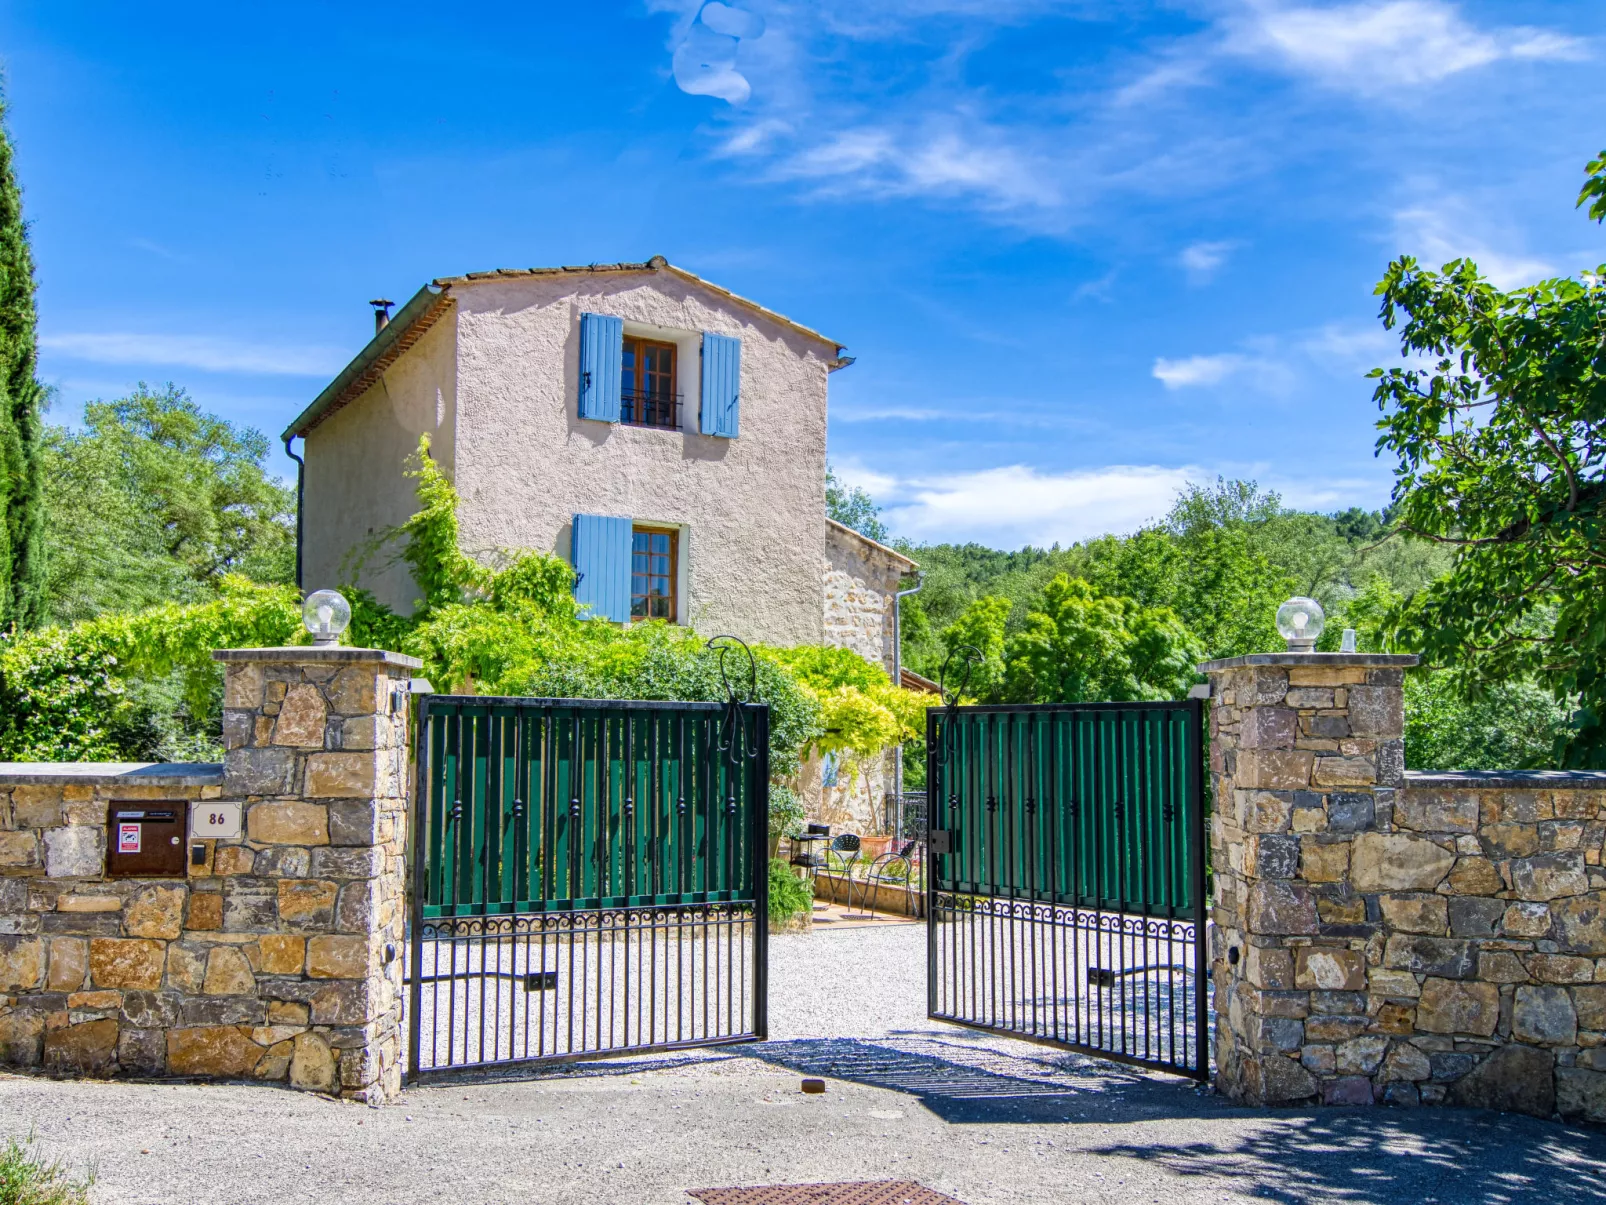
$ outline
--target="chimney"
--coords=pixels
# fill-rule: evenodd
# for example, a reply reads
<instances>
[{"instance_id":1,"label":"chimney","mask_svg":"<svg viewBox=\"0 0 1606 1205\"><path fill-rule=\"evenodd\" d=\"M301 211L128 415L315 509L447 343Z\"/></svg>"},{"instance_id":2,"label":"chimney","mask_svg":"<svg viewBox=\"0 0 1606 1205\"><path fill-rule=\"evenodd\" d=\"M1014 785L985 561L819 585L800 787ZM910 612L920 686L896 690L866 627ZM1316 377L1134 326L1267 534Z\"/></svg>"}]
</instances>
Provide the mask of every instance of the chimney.
<instances>
[{"instance_id":1,"label":"chimney","mask_svg":"<svg viewBox=\"0 0 1606 1205\"><path fill-rule=\"evenodd\" d=\"M383 331L390 321L389 311L394 302L384 299L374 299L368 303L374 307L375 335Z\"/></svg>"}]
</instances>

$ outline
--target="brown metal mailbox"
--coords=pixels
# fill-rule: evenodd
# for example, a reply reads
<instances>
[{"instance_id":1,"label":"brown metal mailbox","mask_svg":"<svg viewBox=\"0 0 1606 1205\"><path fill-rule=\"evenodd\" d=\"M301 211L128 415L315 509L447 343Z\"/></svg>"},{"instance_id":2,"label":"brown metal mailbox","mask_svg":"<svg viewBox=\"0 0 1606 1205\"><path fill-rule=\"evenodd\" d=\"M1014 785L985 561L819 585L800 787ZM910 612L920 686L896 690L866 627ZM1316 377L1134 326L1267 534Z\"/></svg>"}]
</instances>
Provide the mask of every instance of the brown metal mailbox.
<instances>
[{"instance_id":1,"label":"brown metal mailbox","mask_svg":"<svg viewBox=\"0 0 1606 1205\"><path fill-rule=\"evenodd\" d=\"M109 806L108 822L106 876L111 877L185 877L188 803L183 801L124 804L114 802Z\"/></svg>"}]
</instances>

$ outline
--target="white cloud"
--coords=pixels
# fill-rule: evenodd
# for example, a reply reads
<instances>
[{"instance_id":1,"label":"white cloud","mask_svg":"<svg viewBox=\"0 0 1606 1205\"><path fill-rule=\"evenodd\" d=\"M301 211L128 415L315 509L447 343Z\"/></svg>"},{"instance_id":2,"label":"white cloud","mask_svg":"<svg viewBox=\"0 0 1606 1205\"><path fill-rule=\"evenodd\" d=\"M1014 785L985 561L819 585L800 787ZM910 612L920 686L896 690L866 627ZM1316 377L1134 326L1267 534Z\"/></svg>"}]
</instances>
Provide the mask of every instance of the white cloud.
<instances>
[{"instance_id":1,"label":"white cloud","mask_svg":"<svg viewBox=\"0 0 1606 1205\"><path fill-rule=\"evenodd\" d=\"M1092 470L1047 474L1027 465L1014 465L895 484L897 499L886 505L883 516L897 535L925 542L963 542L973 540L1004 548L1065 544L1110 533L1127 533L1166 513L1178 491L1192 480L1211 480L1212 476L1198 469L1151 466L1113 466ZM892 492L883 476L880 489L864 486L878 499Z\"/></svg>"},{"instance_id":2,"label":"white cloud","mask_svg":"<svg viewBox=\"0 0 1606 1205\"><path fill-rule=\"evenodd\" d=\"M1300 349L1316 359L1341 368L1360 368L1363 372L1378 364L1391 353L1399 354L1399 336L1386 330L1379 325L1367 327L1351 327L1329 324L1299 342Z\"/></svg>"},{"instance_id":3,"label":"white cloud","mask_svg":"<svg viewBox=\"0 0 1606 1205\"><path fill-rule=\"evenodd\" d=\"M1117 56L1115 79L1086 67L1069 47L1058 83L1042 83L1024 67L1017 87L968 68L983 51L1010 52L1002 33L1047 13L1105 23L1114 6L1081 0L739 0L647 0L647 11L673 15L667 49L673 78L684 90L730 103L709 106L711 147L744 182L789 183L799 201L854 197L919 201L975 211L1036 233L1063 233L1106 197L1208 192L1248 174L1276 169L1279 123L1252 112L1225 115L1213 103L1167 105L1168 92L1242 79L1248 67L1382 99L1503 60L1562 60L1588 57L1591 46L1561 30L1476 23L1453 0L1353 0L1335 5L1309 0L1214 0L1190 6L1210 12L1200 31L1150 43L1155 49L1136 63ZM1203 261L1184 265L1196 283L1218 269L1230 248L1200 244Z\"/></svg>"},{"instance_id":4,"label":"white cloud","mask_svg":"<svg viewBox=\"0 0 1606 1205\"><path fill-rule=\"evenodd\" d=\"M1248 350L1196 355L1180 359L1157 358L1150 373L1170 390L1213 387L1232 381L1237 391L1287 399L1314 375L1363 385L1363 377L1373 368L1401 360L1399 336L1376 326L1352 326L1330 323L1316 329L1246 339L1242 346Z\"/></svg>"},{"instance_id":5,"label":"white cloud","mask_svg":"<svg viewBox=\"0 0 1606 1205\"><path fill-rule=\"evenodd\" d=\"M1394 215L1394 238L1401 253L1413 255L1435 268L1456 258L1469 258L1475 261L1485 276L1499 288L1508 289L1533 283L1542 278L1556 274L1555 266L1549 261L1517 251L1492 246L1484 239L1489 223L1478 208L1458 198L1445 198L1399 210Z\"/></svg>"},{"instance_id":6,"label":"white cloud","mask_svg":"<svg viewBox=\"0 0 1606 1205\"><path fill-rule=\"evenodd\" d=\"M926 421L961 420L978 417L973 414L964 414L935 409L900 407L882 407L835 408L831 413L832 420L849 423L896 420L921 422Z\"/></svg>"},{"instance_id":7,"label":"white cloud","mask_svg":"<svg viewBox=\"0 0 1606 1205\"><path fill-rule=\"evenodd\" d=\"M349 354L335 347L313 345L279 346L215 336L80 332L42 335L39 341L42 348L81 360L108 364L188 367L210 372L314 376L328 376L338 371L349 358Z\"/></svg>"},{"instance_id":8,"label":"white cloud","mask_svg":"<svg viewBox=\"0 0 1606 1205\"><path fill-rule=\"evenodd\" d=\"M900 131L892 128L871 126L842 131L795 154L775 168L775 177L818 181L823 191L852 191L887 197L926 195L969 196L989 208L1052 207L1061 199L1056 187L1021 148L1010 145L1011 136L1004 130L963 131L957 128Z\"/></svg>"},{"instance_id":9,"label":"white cloud","mask_svg":"<svg viewBox=\"0 0 1606 1205\"><path fill-rule=\"evenodd\" d=\"M1202 241L1191 244L1180 253L1179 260L1193 282L1200 283L1206 281L1221 267L1238 244L1233 241Z\"/></svg>"},{"instance_id":10,"label":"white cloud","mask_svg":"<svg viewBox=\"0 0 1606 1205\"><path fill-rule=\"evenodd\" d=\"M722 145L722 152L729 155L747 155L765 151L780 137L791 132L791 127L787 122L776 119L758 121L736 130Z\"/></svg>"},{"instance_id":11,"label":"white cloud","mask_svg":"<svg viewBox=\"0 0 1606 1205\"><path fill-rule=\"evenodd\" d=\"M1523 27L1480 29L1467 21L1455 5L1439 0L1376 0L1329 7L1291 6L1257 3L1248 18L1235 23L1226 47L1238 53L1273 60L1286 68L1348 91L1380 92L1406 86L1423 86L1506 58L1576 60L1589 57L1585 42L1549 31Z\"/></svg>"},{"instance_id":12,"label":"white cloud","mask_svg":"<svg viewBox=\"0 0 1606 1205\"><path fill-rule=\"evenodd\" d=\"M845 459L832 458L829 463L831 469L837 478L847 486L861 488L873 496L884 498L896 493L900 488L899 480L894 476L872 469L856 458L850 457Z\"/></svg>"},{"instance_id":13,"label":"white cloud","mask_svg":"<svg viewBox=\"0 0 1606 1205\"><path fill-rule=\"evenodd\" d=\"M1177 360L1160 357L1155 360L1151 374L1169 389L1217 385L1253 367L1256 362L1249 357L1238 353L1221 353L1210 355L1199 355Z\"/></svg>"}]
</instances>

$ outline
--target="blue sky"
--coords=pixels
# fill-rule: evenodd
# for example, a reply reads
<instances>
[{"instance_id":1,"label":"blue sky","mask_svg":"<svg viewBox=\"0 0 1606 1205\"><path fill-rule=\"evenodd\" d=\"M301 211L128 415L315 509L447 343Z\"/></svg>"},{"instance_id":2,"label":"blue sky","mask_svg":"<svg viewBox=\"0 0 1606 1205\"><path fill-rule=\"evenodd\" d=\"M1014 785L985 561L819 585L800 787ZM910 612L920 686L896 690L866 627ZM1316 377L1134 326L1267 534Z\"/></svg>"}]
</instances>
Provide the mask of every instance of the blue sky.
<instances>
[{"instance_id":1,"label":"blue sky","mask_svg":"<svg viewBox=\"0 0 1606 1205\"><path fill-rule=\"evenodd\" d=\"M546 4L110 4L15 0L0 11L0 49L39 272L43 378L56 389L58 422L140 380L181 383L206 407L276 435L371 333L369 297L406 298L429 277L490 268L666 257L841 340L859 362L832 378L831 458L842 475L871 489L898 535L1020 546L1130 529L1164 511L1182 483L1252 475L1294 503L1325 508L1386 502L1391 466L1373 456L1375 413L1364 371L1393 357L1370 291L1390 257L1474 255L1497 282L1512 285L1606 261L1606 237L1572 208L1584 161L1606 144L1606 6L1592 0L1516 3L1416 0L1331 4L1277 0L851 0Z\"/></svg>"}]
</instances>

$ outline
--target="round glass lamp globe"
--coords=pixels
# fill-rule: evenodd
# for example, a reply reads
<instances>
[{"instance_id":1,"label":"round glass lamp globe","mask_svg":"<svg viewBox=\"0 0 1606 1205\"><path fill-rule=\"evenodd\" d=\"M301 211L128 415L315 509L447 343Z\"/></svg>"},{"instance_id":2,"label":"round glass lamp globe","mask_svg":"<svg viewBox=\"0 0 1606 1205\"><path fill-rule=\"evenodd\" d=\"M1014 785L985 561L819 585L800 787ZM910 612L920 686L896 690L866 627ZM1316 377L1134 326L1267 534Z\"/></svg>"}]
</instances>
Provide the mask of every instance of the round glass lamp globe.
<instances>
[{"instance_id":1,"label":"round glass lamp globe","mask_svg":"<svg viewBox=\"0 0 1606 1205\"><path fill-rule=\"evenodd\" d=\"M331 590L319 590L307 596L303 606L303 623L313 636L315 645L335 645L350 623L351 611L349 603L339 592Z\"/></svg>"},{"instance_id":2,"label":"round glass lamp globe","mask_svg":"<svg viewBox=\"0 0 1606 1205\"><path fill-rule=\"evenodd\" d=\"M1285 639L1291 651L1310 651L1324 628L1325 614L1319 603L1308 597L1296 596L1283 603L1276 613L1276 625L1279 632Z\"/></svg>"}]
</instances>

